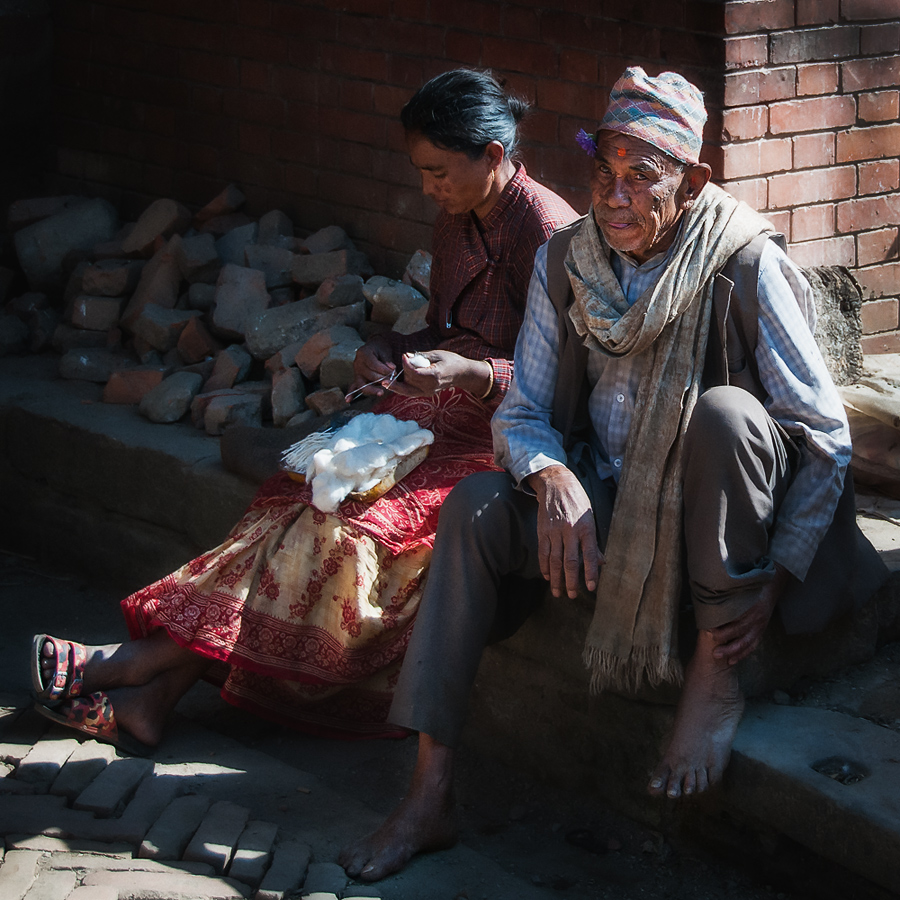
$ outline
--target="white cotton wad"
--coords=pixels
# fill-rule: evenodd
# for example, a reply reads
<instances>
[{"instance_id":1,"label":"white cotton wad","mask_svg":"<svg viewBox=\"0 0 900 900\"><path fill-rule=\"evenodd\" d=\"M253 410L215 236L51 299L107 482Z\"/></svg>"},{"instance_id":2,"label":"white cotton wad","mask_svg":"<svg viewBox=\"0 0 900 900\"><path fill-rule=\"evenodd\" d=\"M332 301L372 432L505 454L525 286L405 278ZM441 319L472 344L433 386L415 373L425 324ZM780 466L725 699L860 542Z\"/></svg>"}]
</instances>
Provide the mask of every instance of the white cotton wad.
<instances>
[{"instance_id":1,"label":"white cotton wad","mask_svg":"<svg viewBox=\"0 0 900 900\"><path fill-rule=\"evenodd\" d=\"M428 358L418 352L407 357L407 361L412 367L417 369L430 367L432 364Z\"/></svg>"},{"instance_id":2,"label":"white cotton wad","mask_svg":"<svg viewBox=\"0 0 900 900\"><path fill-rule=\"evenodd\" d=\"M402 460L420 448L433 442L433 433L412 421L399 420L387 414L364 413L355 417L345 426L331 436L327 445L317 450L308 465L305 473L312 486L314 506L325 512L334 512L348 494L369 491L394 471Z\"/></svg>"}]
</instances>

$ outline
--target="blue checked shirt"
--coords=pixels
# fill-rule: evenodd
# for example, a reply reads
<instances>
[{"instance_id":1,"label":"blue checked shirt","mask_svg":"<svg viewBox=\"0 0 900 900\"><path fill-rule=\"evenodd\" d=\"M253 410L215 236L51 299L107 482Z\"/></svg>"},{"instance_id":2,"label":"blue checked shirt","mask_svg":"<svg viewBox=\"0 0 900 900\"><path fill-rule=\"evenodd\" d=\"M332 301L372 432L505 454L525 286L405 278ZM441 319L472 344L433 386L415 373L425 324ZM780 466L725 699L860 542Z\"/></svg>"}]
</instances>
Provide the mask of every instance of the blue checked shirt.
<instances>
[{"instance_id":1,"label":"blue checked shirt","mask_svg":"<svg viewBox=\"0 0 900 900\"><path fill-rule=\"evenodd\" d=\"M769 557L802 581L833 516L851 454L850 432L843 406L813 337L816 315L811 290L803 275L771 240L762 252L758 284L759 328L756 357L769 415L791 435L805 438L801 464L779 511L770 538ZM515 381L494 416L492 424L496 459L520 483L526 476L552 465L567 463L561 436L550 423L558 365L558 320L547 291L547 251L545 243L536 255L524 322L515 349ZM647 355L614 359L593 351L588 356L589 406L599 475L619 481L638 386ZM614 252L611 263L630 304L659 278L668 261L664 253L639 266L627 257Z\"/></svg>"}]
</instances>

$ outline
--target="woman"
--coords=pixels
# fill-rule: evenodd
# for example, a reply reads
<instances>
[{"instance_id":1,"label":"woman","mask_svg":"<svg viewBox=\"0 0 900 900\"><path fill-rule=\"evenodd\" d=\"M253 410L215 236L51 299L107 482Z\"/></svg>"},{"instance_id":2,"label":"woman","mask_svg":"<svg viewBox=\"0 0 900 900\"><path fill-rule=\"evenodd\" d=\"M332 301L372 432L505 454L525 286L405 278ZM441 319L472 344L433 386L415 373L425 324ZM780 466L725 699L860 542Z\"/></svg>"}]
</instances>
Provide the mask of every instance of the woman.
<instances>
[{"instance_id":1,"label":"woman","mask_svg":"<svg viewBox=\"0 0 900 900\"><path fill-rule=\"evenodd\" d=\"M320 733L372 737L398 733L383 723L414 620L431 553L440 504L453 485L465 475L494 467L489 421L511 380L514 344L522 319L534 254L554 229L576 218L576 213L556 195L531 180L513 156L525 104L507 95L489 74L459 69L439 76L423 86L401 111L411 160L421 174L424 193L438 204L427 328L412 335L391 334L371 340L356 355L354 386L383 398L375 409L432 429L436 438L427 459L375 503L346 502L331 516L310 505L310 490L280 473L263 484L246 514L223 544L121 603L133 641L118 646L88 647L39 635L35 637L33 677L44 715L131 750L159 743L164 720L184 692L201 676L221 684L224 699L273 720ZM384 387L399 368L404 378ZM429 362L409 359L413 351Z\"/></svg>"}]
</instances>

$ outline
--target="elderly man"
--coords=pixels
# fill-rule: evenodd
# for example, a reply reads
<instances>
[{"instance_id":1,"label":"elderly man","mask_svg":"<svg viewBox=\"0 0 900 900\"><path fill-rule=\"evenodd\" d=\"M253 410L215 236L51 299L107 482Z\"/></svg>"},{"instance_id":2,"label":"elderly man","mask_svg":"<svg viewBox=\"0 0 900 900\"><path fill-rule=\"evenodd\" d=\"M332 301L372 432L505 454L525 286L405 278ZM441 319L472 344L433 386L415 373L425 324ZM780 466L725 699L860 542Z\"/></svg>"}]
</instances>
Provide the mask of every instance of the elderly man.
<instances>
[{"instance_id":1,"label":"elderly man","mask_svg":"<svg viewBox=\"0 0 900 900\"><path fill-rule=\"evenodd\" d=\"M855 529L852 487L844 476L850 457L849 431L843 408L813 339L815 311L808 283L787 258L764 218L709 182L711 168L698 161L706 115L700 91L674 72L652 78L635 66L618 79L596 136L578 136L593 158L591 213L553 236L538 252L515 356L515 382L493 418L495 454L507 473L483 473L463 480L444 503L428 584L391 712L391 721L419 732L419 754L409 793L380 829L341 855L351 875L372 881L401 868L415 852L451 845L456 836L452 786L453 762L473 681L484 644L513 632L533 608L528 593L503 589L506 576L547 579L555 596L587 590L596 597L584 653L595 689L684 680L672 734L647 787L651 794L675 798L703 791L721 779L744 707L735 665L755 650L777 606L787 632L819 630L835 615L862 602L877 585L881 565ZM684 590L690 594L698 630L695 650L683 673L676 649L676 614Z\"/></svg>"}]
</instances>

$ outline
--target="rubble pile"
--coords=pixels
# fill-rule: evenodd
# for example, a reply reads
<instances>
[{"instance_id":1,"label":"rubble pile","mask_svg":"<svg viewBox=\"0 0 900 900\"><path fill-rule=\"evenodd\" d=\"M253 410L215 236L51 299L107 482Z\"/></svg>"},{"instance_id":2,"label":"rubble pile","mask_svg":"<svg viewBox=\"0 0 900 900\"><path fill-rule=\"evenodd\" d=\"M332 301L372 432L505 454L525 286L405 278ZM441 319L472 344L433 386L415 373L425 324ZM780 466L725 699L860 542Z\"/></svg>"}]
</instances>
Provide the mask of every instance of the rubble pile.
<instances>
[{"instance_id":1,"label":"rubble pile","mask_svg":"<svg viewBox=\"0 0 900 900\"><path fill-rule=\"evenodd\" d=\"M413 255L400 282L374 273L368 259L338 225L300 237L288 215L275 209L255 220L241 211L245 196L232 184L196 214L174 199L156 199L135 222L120 227L116 210L105 200L69 196L20 200L10 206L7 223L19 269L0 266L0 354L58 352L60 377L104 383L104 402L135 405L152 422L171 423L187 417L210 434L220 434L231 424L287 426L344 409L356 350L372 335L394 329L408 334L423 327L429 292L431 257L422 250Z\"/></svg>"}]
</instances>

